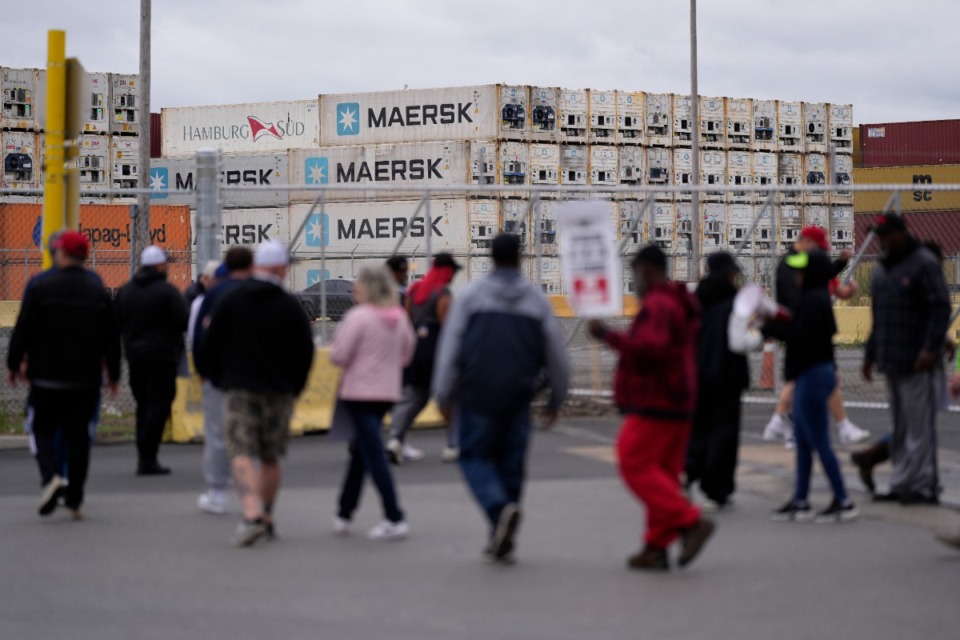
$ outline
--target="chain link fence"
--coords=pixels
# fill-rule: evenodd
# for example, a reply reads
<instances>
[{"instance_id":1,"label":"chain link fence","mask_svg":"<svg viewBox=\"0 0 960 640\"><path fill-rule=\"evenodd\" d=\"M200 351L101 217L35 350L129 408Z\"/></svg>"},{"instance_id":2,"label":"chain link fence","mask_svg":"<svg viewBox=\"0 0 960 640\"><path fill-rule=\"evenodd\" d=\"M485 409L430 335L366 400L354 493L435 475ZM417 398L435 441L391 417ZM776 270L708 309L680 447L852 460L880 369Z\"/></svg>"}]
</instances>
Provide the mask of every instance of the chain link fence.
<instances>
[{"instance_id":1,"label":"chain link fence","mask_svg":"<svg viewBox=\"0 0 960 640\"><path fill-rule=\"evenodd\" d=\"M445 250L465 265L454 285L454 292L467 281L482 277L493 268L488 249L493 236L502 231L520 234L526 251L525 274L549 296L564 296L558 248L559 227L551 212L559 201L600 198L608 203L610 222L622 244L624 298L634 296L628 259L644 244L655 241L668 253L671 276L685 282L698 270L690 258L694 233L702 239L700 271L708 253L722 249L736 253L744 271L744 281L759 284L772 294L776 265L804 224L818 224L827 230L836 251L855 248L852 203L837 205L830 200L838 190L828 185L780 187L714 186L704 192L697 226L686 192L673 188L564 188L558 189L461 187L426 191L366 186L358 188L273 185L269 188L222 186L213 181L213 199L221 207L214 231L220 254L236 244L255 246L268 239L289 244L292 261L287 287L296 294L312 287L315 296L311 307L318 344L328 341L346 296L330 282L350 283L362 266L381 263L394 252L409 258L413 280L423 276L433 254ZM88 266L98 272L112 292L129 279L132 265L129 204L139 192L130 190L102 194L115 205L92 203L81 206L80 226L93 245ZM17 302L27 281L41 270L39 202L10 202L9 193L0 195L0 301ZM196 192L169 192L151 206L151 239L166 247L171 261L171 281L183 291L198 274ZM617 357L590 338L577 318L560 318L571 356L575 396L608 400ZM846 401L853 406L882 407L887 400L883 380L868 384L859 378L865 332L838 343L837 358ZM747 401L772 404L782 383L782 353L775 353L774 384L761 386L764 354L751 355L752 384ZM860 292L837 308L869 306L869 279L877 259L876 247L871 247L851 272ZM21 421L26 400L24 388L3 386L0 398L0 425ZM960 297L960 249L948 245L942 268L956 305ZM103 415L129 420L135 406L126 385L116 399L103 401ZM318 318L316 296L327 296L327 318ZM882 185L871 189L888 193L912 188L908 185ZM808 192L821 194L821 204L807 206L802 202ZM781 192L801 201L793 204L774 200ZM841 196L872 187L846 185ZM11 329L0 329L0 343L5 347ZM936 229L919 239L941 241ZM936 185L936 189L960 190L960 185ZM618 318L611 323L626 327L630 318Z\"/></svg>"}]
</instances>

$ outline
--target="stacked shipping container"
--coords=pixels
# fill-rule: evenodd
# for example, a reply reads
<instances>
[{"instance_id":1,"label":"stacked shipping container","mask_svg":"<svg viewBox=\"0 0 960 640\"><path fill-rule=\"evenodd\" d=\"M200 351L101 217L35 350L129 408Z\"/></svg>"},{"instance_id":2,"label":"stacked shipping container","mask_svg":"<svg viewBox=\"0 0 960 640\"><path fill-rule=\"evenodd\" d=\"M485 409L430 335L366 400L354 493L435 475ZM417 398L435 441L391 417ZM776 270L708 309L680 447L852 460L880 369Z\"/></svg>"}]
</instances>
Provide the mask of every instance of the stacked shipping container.
<instances>
[{"instance_id":1,"label":"stacked shipping container","mask_svg":"<svg viewBox=\"0 0 960 640\"><path fill-rule=\"evenodd\" d=\"M106 203L112 199L104 190L134 188L139 173L138 144L142 115L140 110L139 83L137 76L105 73L87 73L84 93L82 133L77 140L79 179L84 202ZM44 70L0 68L0 91L2 95L2 110L0 114L0 143L3 159L0 169L0 186L5 190L37 189L42 187L42 154L44 123L40 118L45 109L46 75ZM0 196L0 200L10 202L38 202L39 195L19 195L8 192Z\"/></svg>"},{"instance_id":2,"label":"stacked shipping container","mask_svg":"<svg viewBox=\"0 0 960 640\"><path fill-rule=\"evenodd\" d=\"M700 97L700 123L693 124L688 97L662 94L490 85L473 87L320 96L318 102L163 109L163 157L152 165L160 197L183 201L185 196L168 190L193 186L189 171L197 147L218 147L223 151L224 245L238 241L238 226L251 225L265 205L287 209L287 231L294 236L317 191L231 191L228 187L273 184L336 185L377 184L404 188L387 192L327 192L325 210L314 229L326 231L330 277L350 276L363 259L381 260L392 252L424 189L462 185L496 185L502 188L481 198L441 195L430 201L431 248L451 251L479 265L468 272L483 272L489 239L501 229L521 230L531 253L539 240L544 256L556 255L557 227L550 202L557 194L544 192L535 206L515 186L589 185L611 201L611 224L628 229L640 195L615 197L603 187L691 184L690 129L698 125L704 142L700 162L702 184L775 184L780 176L778 159L790 153L788 183L829 180L826 153L833 144L840 155L851 152L852 116L850 106ZM741 193L706 192L700 202L703 251L714 251L738 241L748 229L764 197ZM658 193L654 229L643 222L631 248L653 239L678 258L689 253L692 215L689 193L672 194ZM852 222L832 213L832 197L811 198L822 212L809 217L827 224L837 219L836 239L852 238ZM417 256L426 252L427 218L423 207L401 251ZM773 218L779 229L786 203L790 214L783 224L792 229L807 204L800 197L783 199ZM773 233L768 220L749 242L750 252L770 252ZM319 253L318 245L304 241L292 248L308 262ZM550 280L560 269L542 269L545 290L560 291L561 284ZM805 170L807 147L820 153ZM295 284L316 278L317 270L311 263L312 278L296 275Z\"/></svg>"},{"instance_id":3,"label":"stacked shipping container","mask_svg":"<svg viewBox=\"0 0 960 640\"><path fill-rule=\"evenodd\" d=\"M960 252L960 192L939 192L926 189L926 185L949 184L960 184L960 120L870 124L861 125L858 130L860 156L854 174L857 182L884 184L914 184L916 189L900 194L899 208L912 232L921 239L938 241L947 256L957 256ZM889 197L889 193L856 193L854 208L859 241L864 238L874 216L882 210ZM960 279L960 274L952 274L953 281Z\"/></svg>"}]
</instances>

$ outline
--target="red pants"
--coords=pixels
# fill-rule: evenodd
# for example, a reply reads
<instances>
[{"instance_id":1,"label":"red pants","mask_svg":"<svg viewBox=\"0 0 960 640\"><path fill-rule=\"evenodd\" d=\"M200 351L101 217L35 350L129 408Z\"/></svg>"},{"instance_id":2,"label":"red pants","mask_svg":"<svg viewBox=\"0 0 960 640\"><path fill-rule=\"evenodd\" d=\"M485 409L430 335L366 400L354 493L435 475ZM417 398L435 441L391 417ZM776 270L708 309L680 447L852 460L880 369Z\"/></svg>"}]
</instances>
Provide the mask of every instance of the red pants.
<instances>
[{"instance_id":1,"label":"red pants","mask_svg":"<svg viewBox=\"0 0 960 640\"><path fill-rule=\"evenodd\" d=\"M618 437L617 446L619 469L624 481L629 488L646 507L647 519L647 530L644 540L649 545L664 548L676 539L680 530L694 525L700 519L700 511L688 501L682 493L680 475L683 470L687 445L690 434L691 426L689 422L670 422L629 414L624 420Z\"/></svg>"}]
</instances>

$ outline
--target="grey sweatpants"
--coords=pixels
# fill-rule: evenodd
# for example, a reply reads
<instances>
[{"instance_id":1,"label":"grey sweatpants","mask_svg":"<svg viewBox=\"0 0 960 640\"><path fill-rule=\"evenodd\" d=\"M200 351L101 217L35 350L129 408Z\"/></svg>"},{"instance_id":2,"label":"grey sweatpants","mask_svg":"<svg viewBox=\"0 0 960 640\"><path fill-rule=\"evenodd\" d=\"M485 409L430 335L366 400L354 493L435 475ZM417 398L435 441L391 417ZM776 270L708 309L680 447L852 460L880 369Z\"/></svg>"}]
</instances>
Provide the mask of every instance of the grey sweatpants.
<instances>
[{"instance_id":1,"label":"grey sweatpants","mask_svg":"<svg viewBox=\"0 0 960 640\"><path fill-rule=\"evenodd\" d=\"M404 442L407 433L412 426L416 418L429 402L431 389L412 385L404 385L401 399L391 410L391 420L389 436ZM447 428L447 447L457 448L459 443L456 418Z\"/></svg>"},{"instance_id":2,"label":"grey sweatpants","mask_svg":"<svg viewBox=\"0 0 960 640\"><path fill-rule=\"evenodd\" d=\"M891 457L893 468L891 478L891 491L899 494L912 493L928 498L937 497L939 490L937 458L936 417L941 405L942 381L942 371L938 368L923 372L906 375L896 374L886 375L893 422L893 438L891 442Z\"/></svg>"},{"instance_id":3,"label":"grey sweatpants","mask_svg":"<svg viewBox=\"0 0 960 640\"><path fill-rule=\"evenodd\" d=\"M401 400L391 409L390 437L395 438L403 442L415 419L428 403L430 398L430 389L426 387L421 387L407 384L403 387Z\"/></svg>"},{"instance_id":4,"label":"grey sweatpants","mask_svg":"<svg viewBox=\"0 0 960 640\"><path fill-rule=\"evenodd\" d=\"M204 381L202 390L204 418L204 436L203 469L204 477L208 487L212 489L223 490L228 487L231 477L231 462L226 449L226 441L223 423L224 411L224 393L215 387L208 381Z\"/></svg>"}]
</instances>

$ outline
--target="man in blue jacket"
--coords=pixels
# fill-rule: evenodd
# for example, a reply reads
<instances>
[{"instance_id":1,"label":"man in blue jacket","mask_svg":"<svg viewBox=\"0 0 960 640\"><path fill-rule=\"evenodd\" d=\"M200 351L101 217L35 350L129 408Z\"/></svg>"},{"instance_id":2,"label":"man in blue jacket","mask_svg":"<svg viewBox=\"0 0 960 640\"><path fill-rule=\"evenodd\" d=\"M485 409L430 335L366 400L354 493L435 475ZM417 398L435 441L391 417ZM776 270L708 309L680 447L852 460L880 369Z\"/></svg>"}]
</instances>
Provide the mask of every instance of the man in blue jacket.
<instances>
[{"instance_id":1,"label":"man in blue jacket","mask_svg":"<svg viewBox=\"0 0 960 640\"><path fill-rule=\"evenodd\" d=\"M486 516L491 528L485 555L494 562L509 563L513 560L514 537L520 522L520 502L530 430L530 403L542 386L544 370L551 393L546 412L546 425L551 426L568 392L569 365L562 335L548 300L520 275L520 241L516 235L501 234L492 242L492 257L496 268L490 276L468 285L453 303L440 339L433 382L434 397L448 421L456 411L460 436L460 467L469 487Z\"/></svg>"}]
</instances>

